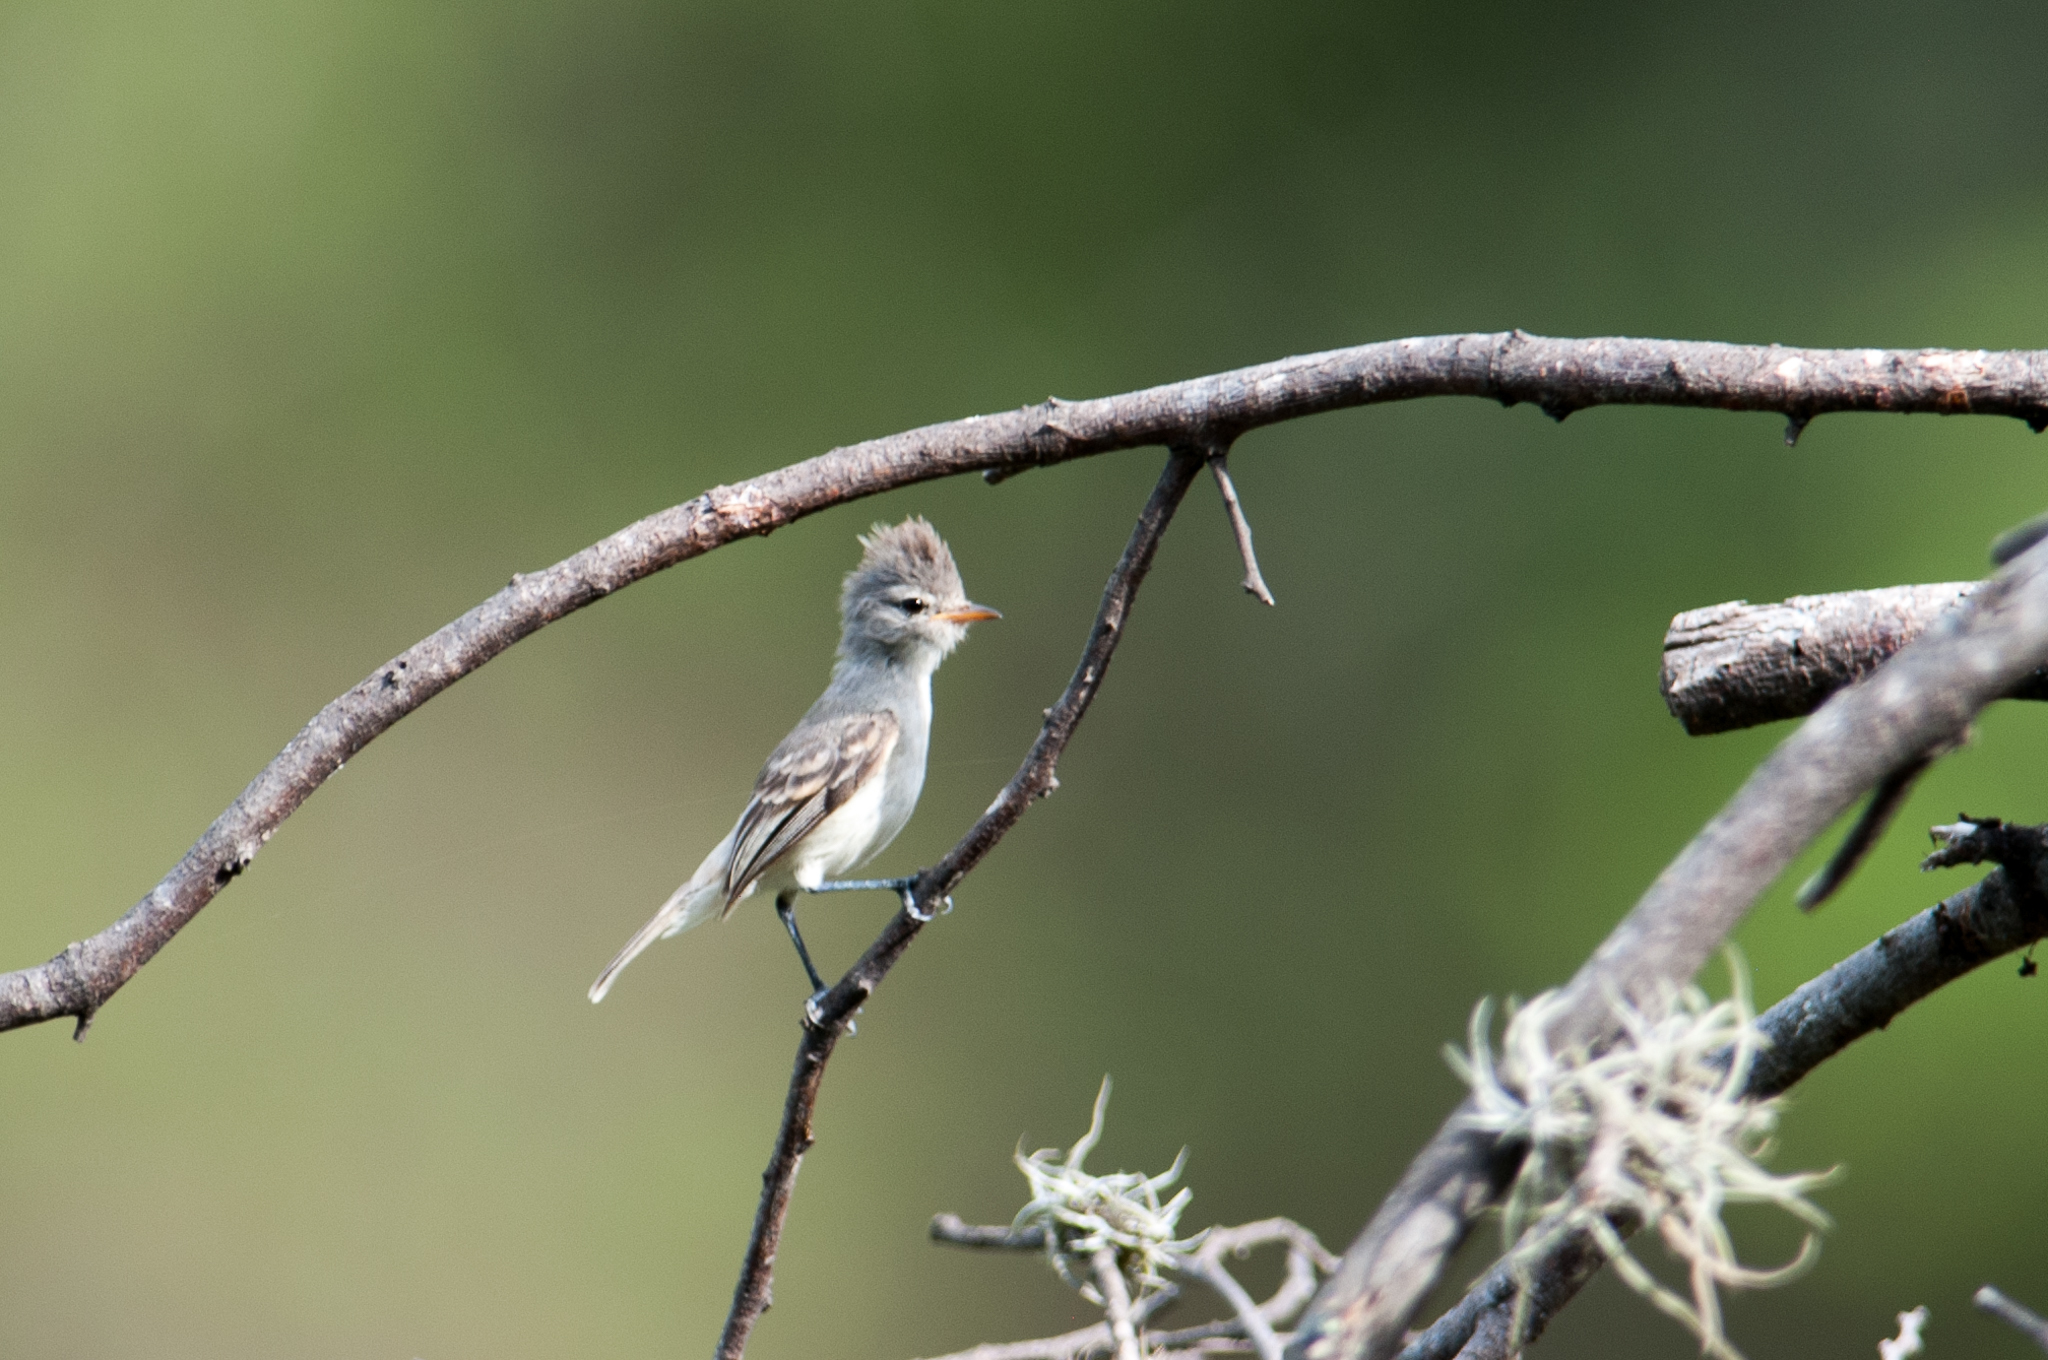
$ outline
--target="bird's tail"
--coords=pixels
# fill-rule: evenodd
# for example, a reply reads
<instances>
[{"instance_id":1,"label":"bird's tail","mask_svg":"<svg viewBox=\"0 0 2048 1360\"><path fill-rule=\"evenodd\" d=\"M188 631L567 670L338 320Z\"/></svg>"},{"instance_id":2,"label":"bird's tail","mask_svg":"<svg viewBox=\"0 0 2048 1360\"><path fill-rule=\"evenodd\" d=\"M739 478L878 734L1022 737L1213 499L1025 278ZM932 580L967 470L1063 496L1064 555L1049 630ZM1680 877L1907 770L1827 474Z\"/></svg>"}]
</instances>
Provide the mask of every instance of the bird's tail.
<instances>
[{"instance_id":1,"label":"bird's tail","mask_svg":"<svg viewBox=\"0 0 2048 1360\"><path fill-rule=\"evenodd\" d=\"M621 970L655 941L691 928L716 915L724 904L724 870L731 842L729 837L710 855L691 878L677 889L658 912L641 928L597 978L587 994L593 1004L602 1001Z\"/></svg>"}]
</instances>

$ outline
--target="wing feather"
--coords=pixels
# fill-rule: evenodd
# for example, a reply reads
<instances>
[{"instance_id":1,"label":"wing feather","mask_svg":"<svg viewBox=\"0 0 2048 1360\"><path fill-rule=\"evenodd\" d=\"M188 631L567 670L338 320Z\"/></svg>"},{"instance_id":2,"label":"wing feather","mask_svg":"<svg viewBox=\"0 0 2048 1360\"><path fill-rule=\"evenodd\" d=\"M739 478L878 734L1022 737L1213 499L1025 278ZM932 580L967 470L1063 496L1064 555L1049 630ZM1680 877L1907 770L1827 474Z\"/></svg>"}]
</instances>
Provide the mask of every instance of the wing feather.
<instances>
[{"instance_id":1,"label":"wing feather","mask_svg":"<svg viewBox=\"0 0 2048 1360\"><path fill-rule=\"evenodd\" d=\"M901 731L895 714L881 711L846 715L798 726L769 757L737 826L725 884L727 913L757 879L831 812L843 804L882 768Z\"/></svg>"}]
</instances>

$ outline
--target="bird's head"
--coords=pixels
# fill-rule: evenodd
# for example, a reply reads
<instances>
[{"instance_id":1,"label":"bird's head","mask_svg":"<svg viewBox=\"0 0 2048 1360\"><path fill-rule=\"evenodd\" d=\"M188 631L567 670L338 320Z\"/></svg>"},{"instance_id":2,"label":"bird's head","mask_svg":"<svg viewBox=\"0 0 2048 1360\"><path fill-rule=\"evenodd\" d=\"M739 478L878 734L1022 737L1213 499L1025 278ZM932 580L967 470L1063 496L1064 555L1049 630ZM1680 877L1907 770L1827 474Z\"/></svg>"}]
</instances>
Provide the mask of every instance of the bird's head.
<instances>
[{"instance_id":1,"label":"bird's head","mask_svg":"<svg viewBox=\"0 0 2048 1360\"><path fill-rule=\"evenodd\" d=\"M895 526L877 525L859 540L864 550L862 561L845 579L841 599L843 631L839 652L843 656L879 653L899 663L938 662L964 638L968 623L1001 617L998 612L968 600L950 549L923 517L912 517Z\"/></svg>"}]
</instances>

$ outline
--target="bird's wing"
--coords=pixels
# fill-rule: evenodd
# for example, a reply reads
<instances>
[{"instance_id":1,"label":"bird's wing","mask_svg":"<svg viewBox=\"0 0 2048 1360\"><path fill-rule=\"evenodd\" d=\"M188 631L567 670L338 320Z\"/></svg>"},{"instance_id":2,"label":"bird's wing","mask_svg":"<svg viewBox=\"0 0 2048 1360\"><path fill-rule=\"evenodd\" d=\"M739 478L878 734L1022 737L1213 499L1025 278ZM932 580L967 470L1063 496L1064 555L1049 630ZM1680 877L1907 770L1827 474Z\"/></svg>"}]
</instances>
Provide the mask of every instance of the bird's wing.
<instances>
[{"instance_id":1,"label":"bird's wing","mask_svg":"<svg viewBox=\"0 0 2048 1360\"><path fill-rule=\"evenodd\" d=\"M726 878L726 912L774 862L881 770L902 730L894 713L881 711L845 715L798 726L770 756L736 828Z\"/></svg>"}]
</instances>

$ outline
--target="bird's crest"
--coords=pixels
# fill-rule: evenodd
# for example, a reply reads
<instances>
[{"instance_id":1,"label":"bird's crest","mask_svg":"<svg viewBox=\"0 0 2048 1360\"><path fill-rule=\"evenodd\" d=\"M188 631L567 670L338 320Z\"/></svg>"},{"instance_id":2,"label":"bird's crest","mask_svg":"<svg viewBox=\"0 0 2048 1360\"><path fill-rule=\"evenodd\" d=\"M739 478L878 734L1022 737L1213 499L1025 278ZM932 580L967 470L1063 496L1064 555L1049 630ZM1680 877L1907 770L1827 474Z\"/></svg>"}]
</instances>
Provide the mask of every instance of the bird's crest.
<instances>
[{"instance_id":1,"label":"bird's crest","mask_svg":"<svg viewBox=\"0 0 2048 1360\"><path fill-rule=\"evenodd\" d=\"M924 517L914 516L896 525L875 524L868 534L857 536L864 550L862 562L846 577L842 593L842 609L849 608L858 597L898 584L917 586L941 600L964 598L964 588L950 549Z\"/></svg>"}]
</instances>

